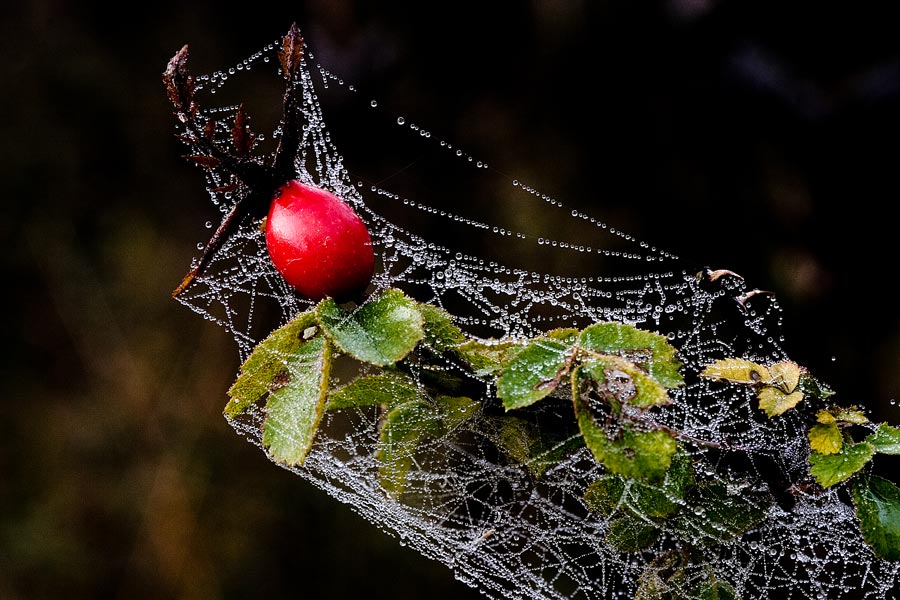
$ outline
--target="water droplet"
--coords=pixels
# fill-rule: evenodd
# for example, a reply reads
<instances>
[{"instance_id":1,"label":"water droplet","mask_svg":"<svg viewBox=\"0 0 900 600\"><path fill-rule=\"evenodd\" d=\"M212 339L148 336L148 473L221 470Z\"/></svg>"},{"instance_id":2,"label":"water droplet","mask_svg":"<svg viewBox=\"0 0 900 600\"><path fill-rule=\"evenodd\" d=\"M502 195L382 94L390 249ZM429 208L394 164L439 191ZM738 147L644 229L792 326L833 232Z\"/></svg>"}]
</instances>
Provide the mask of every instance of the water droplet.
<instances>
[{"instance_id":1,"label":"water droplet","mask_svg":"<svg viewBox=\"0 0 900 600\"><path fill-rule=\"evenodd\" d=\"M205 222L205 226L207 229L211 229L213 225L212 221L207 221Z\"/></svg>"},{"instance_id":2,"label":"water droplet","mask_svg":"<svg viewBox=\"0 0 900 600\"><path fill-rule=\"evenodd\" d=\"M401 116L397 118L397 124L402 126L403 125L406 123L405 118Z\"/></svg>"},{"instance_id":3,"label":"water droplet","mask_svg":"<svg viewBox=\"0 0 900 600\"><path fill-rule=\"evenodd\" d=\"M370 102L370 106L373 108L375 108L379 105L378 104L376 100L371 100Z\"/></svg>"}]
</instances>

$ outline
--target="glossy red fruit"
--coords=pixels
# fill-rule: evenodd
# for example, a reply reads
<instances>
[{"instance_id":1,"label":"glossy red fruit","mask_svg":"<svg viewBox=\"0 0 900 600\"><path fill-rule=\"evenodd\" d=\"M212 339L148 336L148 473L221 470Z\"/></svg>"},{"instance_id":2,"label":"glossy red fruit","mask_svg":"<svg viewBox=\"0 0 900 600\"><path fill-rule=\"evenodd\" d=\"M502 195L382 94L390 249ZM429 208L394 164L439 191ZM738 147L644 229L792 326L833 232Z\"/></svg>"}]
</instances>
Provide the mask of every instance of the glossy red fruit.
<instances>
[{"instance_id":1,"label":"glossy red fruit","mask_svg":"<svg viewBox=\"0 0 900 600\"><path fill-rule=\"evenodd\" d=\"M347 204L330 192L293 180L276 190L266 222L266 240L268 252L275 267L288 283L303 295L314 300L330 297L340 300L353 299L366 289L372 278L374 267L374 257L370 235L363 221Z\"/></svg>"}]
</instances>

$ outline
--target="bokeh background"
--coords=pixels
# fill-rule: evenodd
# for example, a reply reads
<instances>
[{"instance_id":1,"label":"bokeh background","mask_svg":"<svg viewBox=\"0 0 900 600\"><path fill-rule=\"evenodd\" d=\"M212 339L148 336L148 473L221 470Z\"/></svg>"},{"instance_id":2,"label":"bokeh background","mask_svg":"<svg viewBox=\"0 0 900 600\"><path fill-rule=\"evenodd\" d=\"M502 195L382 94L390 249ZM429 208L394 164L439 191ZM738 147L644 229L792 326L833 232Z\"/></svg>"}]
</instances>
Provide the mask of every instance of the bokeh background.
<instances>
[{"instance_id":1,"label":"bokeh background","mask_svg":"<svg viewBox=\"0 0 900 600\"><path fill-rule=\"evenodd\" d=\"M786 349L851 401L870 406L873 418L900 423L900 322L894 290L898 238L893 206L900 195L900 39L886 3L844 3L836 10L819 3L715 0L372 3L346 0L320 0L268 6L151 2L125 5L52 1L11 3L0 17L2 172L3 356L0 377L0 598L477 598L442 566L424 560L303 481L274 466L233 432L221 416L224 394L238 367L236 348L227 333L168 299L216 215L206 199L201 174L183 162L159 76L167 60L185 41L191 43L197 73L231 65L280 36L295 19L326 66L368 90L388 110L413 117L500 168L630 233L681 255L692 265L733 269L755 287L777 291L784 309ZM369 169L366 152L357 152L350 169ZM369 157L375 166L394 150L387 144Z\"/></svg>"}]
</instances>

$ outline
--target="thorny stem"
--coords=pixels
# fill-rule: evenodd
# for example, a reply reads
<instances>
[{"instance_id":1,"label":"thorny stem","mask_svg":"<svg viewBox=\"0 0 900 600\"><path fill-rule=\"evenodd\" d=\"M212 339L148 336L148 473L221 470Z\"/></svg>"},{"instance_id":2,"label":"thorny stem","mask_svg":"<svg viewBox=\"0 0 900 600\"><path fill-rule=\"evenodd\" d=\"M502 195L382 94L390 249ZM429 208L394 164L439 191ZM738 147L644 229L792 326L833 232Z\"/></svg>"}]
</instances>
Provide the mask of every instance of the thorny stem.
<instances>
[{"instance_id":1,"label":"thorny stem","mask_svg":"<svg viewBox=\"0 0 900 600\"><path fill-rule=\"evenodd\" d=\"M215 254L225 241L234 234L248 215L264 217L275 190L281 185L294 177L294 164L299 148L302 125L299 108L298 82L302 72L299 67L303 57L303 39L295 23L285 36L279 56L286 83L283 105L282 137L271 166L248 156L254 138L247 127L248 119L242 105L238 111L232 132L238 156L214 142L216 124L211 118L202 123L199 117L199 106L194 100L194 81L187 69L188 45L184 46L169 62L162 77L177 117L184 125L186 135L179 136L200 153L187 158L209 169L219 167L238 182L236 200L206 245L198 262L171 294L176 297L189 287L196 277L203 273Z\"/></svg>"}]
</instances>

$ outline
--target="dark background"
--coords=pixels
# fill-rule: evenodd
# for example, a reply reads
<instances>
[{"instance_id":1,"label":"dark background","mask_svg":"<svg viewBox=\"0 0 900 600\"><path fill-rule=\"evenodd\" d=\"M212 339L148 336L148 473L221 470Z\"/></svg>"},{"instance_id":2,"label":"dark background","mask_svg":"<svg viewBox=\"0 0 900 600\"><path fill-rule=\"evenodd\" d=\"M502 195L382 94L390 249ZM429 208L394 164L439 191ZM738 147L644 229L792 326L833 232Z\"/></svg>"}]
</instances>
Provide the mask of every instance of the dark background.
<instances>
[{"instance_id":1,"label":"dark background","mask_svg":"<svg viewBox=\"0 0 900 600\"><path fill-rule=\"evenodd\" d=\"M202 222L213 217L199 172L183 162L159 76L168 58L190 41L196 73L231 65L274 40L296 19L324 64L370 91L387 110L413 118L470 148L494 166L643 239L686 257L689 264L733 269L755 287L776 291L784 308L786 350L840 392L840 400L868 405L873 419L900 422L893 399L900 395L900 319L895 308L897 163L900 134L900 41L892 15L864 3L743 3L715 0L425 3L370 7L372 3L322 0L274 7L132 3L127 17L105 3L17 2L0 16L3 216L0 222L5 290L0 437L0 598L131 598L308 597L478 598L440 565L424 560L303 481L268 463L258 450L237 437L221 416L224 394L239 365L230 336L167 298L207 234ZM368 169L363 152L351 169Z\"/></svg>"}]
</instances>

